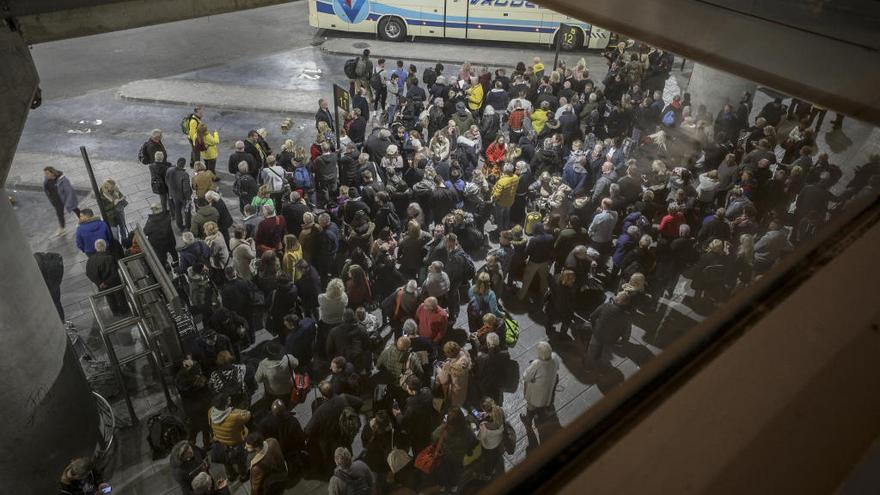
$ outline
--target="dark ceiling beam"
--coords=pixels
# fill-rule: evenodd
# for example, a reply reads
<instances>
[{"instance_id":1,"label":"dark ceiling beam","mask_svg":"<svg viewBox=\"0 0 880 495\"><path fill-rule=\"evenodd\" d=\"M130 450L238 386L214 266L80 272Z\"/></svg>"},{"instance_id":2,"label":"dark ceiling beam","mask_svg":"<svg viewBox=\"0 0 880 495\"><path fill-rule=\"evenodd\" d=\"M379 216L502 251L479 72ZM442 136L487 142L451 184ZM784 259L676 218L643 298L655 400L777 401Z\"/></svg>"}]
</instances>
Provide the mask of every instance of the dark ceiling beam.
<instances>
[{"instance_id":1,"label":"dark ceiling beam","mask_svg":"<svg viewBox=\"0 0 880 495\"><path fill-rule=\"evenodd\" d=\"M34 44L128 29L273 5L287 3L292 0L64 0L60 1L38 0L32 3L28 1L8 1L9 10L0 10L2 17L14 17L20 30L28 43ZM12 15L17 12L21 15Z\"/></svg>"},{"instance_id":2,"label":"dark ceiling beam","mask_svg":"<svg viewBox=\"0 0 880 495\"><path fill-rule=\"evenodd\" d=\"M786 25L783 18L776 22L707 3L691 0L541 0L541 5L639 40L645 41L695 61L751 80L780 92L793 95L875 125L880 125L880 51L854 43ZM877 8L863 13L870 18L877 17Z\"/></svg>"}]
</instances>

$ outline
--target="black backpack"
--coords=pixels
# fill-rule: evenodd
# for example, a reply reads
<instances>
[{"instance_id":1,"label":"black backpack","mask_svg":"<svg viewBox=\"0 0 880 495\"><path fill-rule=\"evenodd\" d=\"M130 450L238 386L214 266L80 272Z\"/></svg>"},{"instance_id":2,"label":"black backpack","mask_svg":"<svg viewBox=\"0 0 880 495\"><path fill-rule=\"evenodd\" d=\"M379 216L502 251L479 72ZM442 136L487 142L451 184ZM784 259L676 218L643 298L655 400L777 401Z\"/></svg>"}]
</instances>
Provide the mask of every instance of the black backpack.
<instances>
[{"instance_id":1,"label":"black backpack","mask_svg":"<svg viewBox=\"0 0 880 495\"><path fill-rule=\"evenodd\" d=\"M344 65L344 74L350 79L356 79L357 77L356 71L357 63L357 58L353 58L346 61Z\"/></svg>"},{"instance_id":2,"label":"black backpack","mask_svg":"<svg viewBox=\"0 0 880 495\"><path fill-rule=\"evenodd\" d=\"M371 88L375 91L380 91L384 87L384 83L382 75L383 69L376 72L371 76L370 83Z\"/></svg>"},{"instance_id":3,"label":"black backpack","mask_svg":"<svg viewBox=\"0 0 880 495\"><path fill-rule=\"evenodd\" d=\"M147 145L149 141L145 141L140 148L138 154L138 161L146 166L152 162L152 158L147 156L148 152L147 151Z\"/></svg>"},{"instance_id":4,"label":"black backpack","mask_svg":"<svg viewBox=\"0 0 880 495\"><path fill-rule=\"evenodd\" d=\"M176 416L172 415L159 413L152 416L148 419L148 430L147 439L154 460L167 456L174 445L188 437L188 431L183 421Z\"/></svg>"},{"instance_id":5,"label":"black backpack","mask_svg":"<svg viewBox=\"0 0 880 495\"><path fill-rule=\"evenodd\" d=\"M435 83L437 79L437 75L434 69L429 67L424 70L423 73L422 80L426 87L429 88Z\"/></svg>"}]
</instances>

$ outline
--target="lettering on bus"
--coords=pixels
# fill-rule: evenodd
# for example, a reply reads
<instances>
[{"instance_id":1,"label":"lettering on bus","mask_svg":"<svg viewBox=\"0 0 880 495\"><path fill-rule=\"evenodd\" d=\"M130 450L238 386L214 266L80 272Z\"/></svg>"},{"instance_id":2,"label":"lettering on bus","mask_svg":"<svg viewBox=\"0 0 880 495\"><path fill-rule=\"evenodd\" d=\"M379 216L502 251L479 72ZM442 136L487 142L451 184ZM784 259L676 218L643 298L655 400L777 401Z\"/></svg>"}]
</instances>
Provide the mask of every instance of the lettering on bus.
<instances>
[{"instance_id":1,"label":"lettering on bus","mask_svg":"<svg viewBox=\"0 0 880 495\"><path fill-rule=\"evenodd\" d=\"M526 0L470 0L471 5L503 7L520 8L529 8L540 9L544 8Z\"/></svg>"}]
</instances>

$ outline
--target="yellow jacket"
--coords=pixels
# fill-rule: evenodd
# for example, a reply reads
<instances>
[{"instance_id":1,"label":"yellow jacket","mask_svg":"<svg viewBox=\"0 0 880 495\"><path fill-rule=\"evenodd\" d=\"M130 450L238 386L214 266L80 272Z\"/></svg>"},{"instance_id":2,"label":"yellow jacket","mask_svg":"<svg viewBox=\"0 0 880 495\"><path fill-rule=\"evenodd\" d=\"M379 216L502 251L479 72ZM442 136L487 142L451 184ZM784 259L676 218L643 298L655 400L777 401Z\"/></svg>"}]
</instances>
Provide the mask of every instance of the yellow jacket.
<instances>
[{"instance_id":1,"label":"yellow jacket","mask_svg":"<svg viewBox=\"0 0 880 495\"><path fill-rule=\"evenodd\" d=\"M516 175L502 175L496 182L493 187L492 194L492 199L498 206L505 207L511 207L515 200L517 188L520 177Z\"/></svg>"},{"instance_id":2,"label":"yellow jacket","mask_svg":"<svg viewBox=\"0 0 880 495\"><path fill-rule=\"evenodd\" d=\"M201 160L209 160L216 159L218 155L218 151L217 146L220 141L219 136L216 130L213 134L207 133L205 134L204 141L205 146L207 149L201 152Z\"/></svg>"},{"instance_id":3,"label":"yellow jacket","mask_svg":"<svg viewBox=\"0 0 880 495\"><path fill-rule=\"evenodd\" d=\"M225 410L219 410L212 407L209 411L208 415L214 438L214 440L226 446L233 446L241 444L245 439L248 433L246 425L251 416L250 412L246 410L232 408Z\"/></svg>"},{"instance_id":4,"label":"yellow jacket","mask_svg":"<svg viewBox=\"0 0 880 495\"><path fill-rule=\"evenodd\" d=\"M199 123L200 125L200 120L193 115L188 121L187 135L190 142L194 143L197 134L197 130Z\"/></svg>"},{"instance_id":5,"label":"yellow jacket","mask_svg":"<svg viewBox=\"0 0 880 495\"><path fill-rule=\"evenodd\" d=\"M479 83L467 89L468 101L468 108L472 111L477 111L482 105L483 100L484 96L483 86Z\"/></svg>"},{"instance_id":6,"label":"yellow jacket","mask_svg":"<svg viewBox=\"0 0 880 495\"><path fill-rule=\"evenodd\" d=\"M287 250L285 252L282 261L282 269L291 276L291 279L295 281L299 279L301 275L295 267L298 262L303 259L303 254L302 245L298 243L296 247L293 251Z\"/></svg>"},{"instance_id":7,"label":"yellow jacket","mask_svg":"<svg viewBox=\"0 0 880 495\"><path fill-rule=\"evenodd\" d=\"M535 133L540 133L548 120L549 115L547 110L539 108L533 111L531 115L532 128L534 129Z\"/></svg>"}]
</instances>

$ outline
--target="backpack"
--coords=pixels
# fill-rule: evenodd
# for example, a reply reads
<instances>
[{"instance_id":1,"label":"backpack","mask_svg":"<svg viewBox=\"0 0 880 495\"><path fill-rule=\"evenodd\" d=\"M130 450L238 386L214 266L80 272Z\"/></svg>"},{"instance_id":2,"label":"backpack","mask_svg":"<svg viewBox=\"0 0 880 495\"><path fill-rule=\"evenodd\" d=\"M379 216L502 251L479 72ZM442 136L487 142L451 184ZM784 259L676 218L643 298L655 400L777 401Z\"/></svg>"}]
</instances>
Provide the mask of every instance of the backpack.
<instances>
[{"instance_id":1,"label":"backpack","mask_svg":"<svg viewBox=\"0 0 880 495\"><path fill-rule=\"evenodd\" d=\"M385 69L381 69L376 72L371 76L370 83L371 88L375 91L380 91L384 86L384 81L382 75L383 70Z\"/></svg>"},{"instance_id":2,"label":"backpack","mask_svg":"<svg viewBox=\"0 0 880 495\"><path fill-rule=\"evenodd\" d=\"M401 221L396 211L392 208L379 209L379 213L385 214L385 225L393 232L399 232L401 227Z\"/></svg>"},{"instance_id":3,"label":"backpack","mask_svg":"<svg viewBox=\"0 0 880 495\"><path fill-rule=\"evenodd\" d=\"M502 444L503 442L504 451L509 455L513 455L515 451L516 445L516 431L509 423L505 421L503 428L503 437Z\"/></svg>"},{"instance_id":4,"label":"backpack","mask_svg":"<svg viewBox=\"0 0 880 495\"><path fill-rule=\"evenodd\" d=\"M153 175L151 178L151 189L153 193L158 194L165 194L168 192L167 187L162 177L158 175Z\"/></svg>"},{"instance_id":5,"label":"backpack","mask_svg":"<svg viewBox=\"0 0 880 495\"><path fill-rule=\"evenodd\" d=\"M310 390L310 375L307 373L300 374L298 373L294 373L293 378L293 386L291 390L290 400L293 405L304 403Z\"/></svg>"},{"instance_id":6,"label":"backpack","mask_svg":"<svg viewBox=\"0 0 880 495\"><path fill-rule=\"evenodd\" d=\"M167 456L175 444L188 438L188 433L185 423L176 416L160 413L152 416L148 419L148 426L147 440L150 447L154 460Z\"/></svg>"},{"instance_id":7,"label":"backpack","mask_svg":"<svg viewBox=\"0 0 880 495\"><path fill-rule=\"evenodd\" d=\"M311 174L305 165L294 169L293 179L296 186L301 188L306 191L310 190L314 187Z\"/></svg>"},{"instance_id":8,"label":"backpack","mask_svg":"<svg viewBox=\"0 0 880 495\"><path fill-rule=\"evenodd\" d=\"M429 88L436 82L437 78L436 71L435 73L434 69L429 67L424 70L422 78L423 83Z\"/></svg>"},{"instance_id":9,"label":"backpack","mask_svg":"<svg viewBox=\"0 0 880 495\"><path fill-rule=\"evenodd\" d=\"M357 69L358 59L354 58L346 61L344 65L344 74L350 79L357 79Z\"/></svg>"},{"instance_id":10,"label":"backpack","mask_svg":"<svg viewBox=\"0 0 880 495\"><path fill-rule=\"evenodd\" d=\"M368 351L368 342L364 340L360 331L354 331L349 334L349 342L344 351L343 356L349 362L359 369L369 367L369 363L364 363L366 354Z\"/></svg>"},{"instance_id":11,"label":"backpack","mask_svg":"<svg viewBox=\"0 0 880 495\"><path fill-rule=\"evenodd\" d=\"M183 118L180 123L181 131L185 136L189 137L189 130L190 122L193 117L193 114L189 114Z\"/></svg>"},{"instance_id":12,"label":"backpack","mask_svg":"<svg viewBox=\"0 0 880 495\"><path fill-rule=\"evenodd\" d=\"M189 278L189 294L188 294L190 305L194 307L201 306L210 306L212 297L212 288L210 280L207 277ZM209 266L206 262L204 266Z\"/></svg>"},{"instance_id":13,"label":"backpack","mask_svg":"<svg viewBox=\"0 0 880 495\"><path fill-rule=\"evenodd\" d=\"M528 235L532 235L535 225L541 221L542 219L541 213L537 211L527 212L526 217L525 226L524 230Z\"/></svg>"},{"instance_id":14,"label":"backpack","mask_svg":"<svg viewBox=\"0 0 880 495\"><path fill-rule=\"evenodd\" d=\"M369 60L359 57L356 65L355 73L359 79L363 79L371 74L372 70L372 64Z\"/></svg>"},{"instance_id":15,"label":"backpack","mask_svg":"<svg viewBox=\"0 0 880 495\"><path fill-rule=\"evenodd\" d=\"M149 141L145 141L140 148L138 154L138 161L146 166L152 162L152 158L147 156L147 145Z\"/></svg>"},{"instance_id":16,"label":"backpack","mask_svg":"<svg viewBox=\"0 0 880 495\"><path fill-rule=\"evenodd\" d=\"M345 495L370 495L371 491L371 488L365 479L354 475L338 468L334 472L334 476L343 481L345 485Z\"/></svg>"},{"instance_id":17,"label":"backpack","mask_svg":"<svg viewBox=\"0 0 880 495\"><path fill-rule=\"evenodd\" d=\"M346 406L340 415L338 422L340 438L349 441L355 438L356 435L360 432L361 426L361 421L359 416L352 406Z\"/></svg>"},{"instance_id":18,"label":"backpack","mask_svg":"<svg viewBox=\"0 0 880 495\"><path fill-rule=\"evenodd\" d=\"M675 122L675 113L673 110L669 110L663 115L661 120L663 124L668 127L673 127Z\"/></svg>"},{"instance_id":19,"label":"backpack","mask_svg":"<svg viewBox=\"0 0 880 495\"><path fill-rule=\"evenodd\" d=\"M509 347L513 347L517 344L519 336L520 331L519 324L515 319L507 317L504 321L504 338L505 344Z\"/></svg>"}]
</instances>

